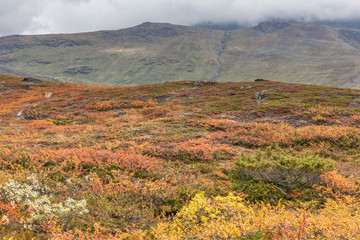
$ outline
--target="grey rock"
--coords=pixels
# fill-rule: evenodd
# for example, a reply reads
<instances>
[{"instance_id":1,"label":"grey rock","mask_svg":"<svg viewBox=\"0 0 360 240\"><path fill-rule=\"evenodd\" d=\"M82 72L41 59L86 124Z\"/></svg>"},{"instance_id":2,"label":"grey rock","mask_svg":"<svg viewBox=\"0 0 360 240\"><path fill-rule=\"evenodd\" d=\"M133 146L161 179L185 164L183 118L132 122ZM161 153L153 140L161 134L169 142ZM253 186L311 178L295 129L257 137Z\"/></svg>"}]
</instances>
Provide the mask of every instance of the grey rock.
<instances>
[{"instance_id":1,"label":"grey rock","mask_svg":"<svg viewBox=\"0 0 360 240\"><path fill-rule=\"evenodd\" d=\"M248 90L253 88L253 87L249 85L245 85L240 88L242 89L244 89Z\"/></svg>"},{"instance_id":2,"label":"grey rock","mask_svg":"<svg viewBox=\"0 0 360 240\"><path fill-rule=\"evenodd\" d=\"M89 66L79 66L77 67L69 68L64 71L64 73L72 75L81 74L90 74L93 70L93 68Z\"/></svg>"},{"instance_id":3,"label":"grey rock","mask_svg":"<svg viewBox=\"0 0 360 240\"><path fill-rule=\"evenodd\" d=\"M20 110L16 116L17 119L24 120L25 118L23 114L23 111L25 110Z\"/></svg>"},{"instance_id":4,"label":"grey rock","mask_svg":"<svg viewBox=\"0 0 360 240\"><path fill-rule=\"evenodd\" d=\"M254 97L258 100L260 100L265 98L266 96L264 92L265 91L260 91L256 93L255 92Z\"/></svg>"},{"instance_id":5,"label":"grey rock","mask_svg":"<svg viewBox=\"0 0 360 240\"><path fill-rule=\"evenodd\" d=\"M31 77L25 77L22 81L22 82L27 83L35 84L40 83L41 83L43 82L39 79Z\"/></svg>"}]
</instances>

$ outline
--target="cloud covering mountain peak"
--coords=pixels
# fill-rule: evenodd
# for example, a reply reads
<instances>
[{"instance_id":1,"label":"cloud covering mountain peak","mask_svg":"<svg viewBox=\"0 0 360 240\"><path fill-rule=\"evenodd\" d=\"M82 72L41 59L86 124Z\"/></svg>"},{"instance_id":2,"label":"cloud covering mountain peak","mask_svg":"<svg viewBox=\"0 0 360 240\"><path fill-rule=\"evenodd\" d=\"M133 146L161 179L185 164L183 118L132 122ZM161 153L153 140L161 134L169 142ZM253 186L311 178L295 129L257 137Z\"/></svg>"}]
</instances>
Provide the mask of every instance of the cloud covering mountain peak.
<instances>
[{"instance_id":1,"label":"cloud covering mountain peak","mask_svg":"<svg viewBox=\"0 0 360 240\"><path fill-rule=\"evenodd\" d=\"M147 21L158 22L167 22L177 24L190 25L205 21L220 22L234 22L244 25L253 25L269 19L290 19L306 21L319 20L349 20L357 18L360 7L360 2L352 0L305 0L301 1L293 0L255 0L251 1L239 0L115 0L54 0L50 1L44 0L0 0L1 4L0 15L0 36L16 34L60 33L79 32L109 29L118 29L133 26Z\"/></svg>"}]
</instances>

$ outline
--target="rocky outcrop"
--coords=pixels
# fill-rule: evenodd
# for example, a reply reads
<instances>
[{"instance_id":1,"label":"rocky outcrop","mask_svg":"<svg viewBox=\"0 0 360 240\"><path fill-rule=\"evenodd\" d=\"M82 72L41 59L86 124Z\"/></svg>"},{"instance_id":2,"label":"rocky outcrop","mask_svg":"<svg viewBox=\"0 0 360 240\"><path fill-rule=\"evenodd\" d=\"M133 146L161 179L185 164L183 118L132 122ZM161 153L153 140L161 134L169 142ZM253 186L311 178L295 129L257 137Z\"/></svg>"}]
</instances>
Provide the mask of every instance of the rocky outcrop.
<instances>
[{"instance_id":1,"label":"rocky outcrop","mask_svg":"<svg viewBox=\"0 0 360 240\"><path fill-rule=\"evenodd\" d=\"M255 99L260 100L265 98L266 96L264 91L260 91L254 94Z\"/></svg>"},{"instance_id":2,"label":"rocky outcrop","mask_svg":"<svg viewBox=\"0 0 360 240\"><path fill-rule=\"evenodd\" d=\"M64 71L64 73L72 75L81 74L90 74L93 70L93 68L89 66L79 66L77 67L69 68Z\"/></svg>"},{"instance_id":3,"label":"rocky outcrop","mask_svg":"<svg viewBox=\"0 0 360 240\"><path fill-rule=\"evenodd\" d=\"M158 37L165 38L179 36L178 27L172 26L169 24L156 24L148 22L147 22L130 29L130 32L132 36L144 39L151 37Z\"/></svg>"},{"instance_id":4,"label":"rocky outcrop","mask_svg":"<svg viewBox=\"0 0 360 240\"><path fill-rule=\"evenodd\" d=\"M21 81L24 83L33 84L37 84L42 83L42 80L36 78L30 77L26 77Z\"/></svg>"},{"instance_id":5,"label":"rocky outcrop","mask_svg":"<svg viewBox=\"0 0 360 240\"><path fill-rule=\"evenodd\" d=\"M23 37L18 35L13 35L11 36L1 37L0 40L0 51L8 52L9 53L14 52L18 50L24 49L30 46L31 45L22 41Z\"/></svg>"},{"instance_id":6,"label":"rocky outcrop","mask_svg":"<svg viewBox=\"0 0 360 240\"><path fill-rule=\"evenodd\" d=\"M271 81L269 80L259 78L254 80L256 82L267 82Z\"/></svg>"},{"instance_id":7,"label":"rocky outcrop","mask_svg":"<svg viewBox=\"0 0 360 240\"><path fill-rule=\"evenodd\" d=\"M285 28L290 26L291 24L288 23L284 21L276 20L271 20L273 21L269 21L263 22L258 25L254 28L254 30L263 32L264 33L271 33Z\"/></svg>"},{"instance_id":8,"label":"rocky outcrop","mask_svg":"<svg viewBox=\"0 0 360 240\"><path fill-rule=\"evenodd\" d=\"M16 60L16 59L8 57L4 56L6 57L1 57L0 60L0 64L3 63L3 64L12 62Z\"/></svg>"},{"instance_id":9,"label":"rocky outcrop","mask_svg":"<svg viewBox=\"0 0 360 240\"><path fill-rule=\"evenodd\" d=\"M202 29L207 29L216 30L227 31L241 29L245 28L245 26L243 26L235 22L223 23L216 23L209 21L207 22L202 22L194 25L194 27Z\"/></svg>"},{"instance_id":10,"label":"rocky outcrop","mask_svg":"<svg viewBox=\"0 0 360 240\"><path fill-rule=\"evenodd\" d=\"M90 46L92 45L89 41L85 40L72 40L59 38L55 38L53 39L40 39L36 40L38 41L40 45L50 47L60 47L58 46L67 47L81 46L85 45Z\"/></svg>"},{"instance_id":11,"label":"rocky outcrop","mask_svg":"<svg viewBox=\"0 0 360 240\"><path fill-rule=\"evenodd\" d=\"M360 48L360 32L351 30L339 30L340 38L347 43L356 48Z\"/></svg>"},{"instance_id":12,"label":"rocky outcrop","mask_svg":"<svg viewBox=\"0 0 360 240\"><path fill-rule=\"evenodd\" d=\"M48 61L40 59L35 59L28 62L38 63L36 64L45 64L45 65L53 63L50 61Z\"/></svg>"}]
</instances>

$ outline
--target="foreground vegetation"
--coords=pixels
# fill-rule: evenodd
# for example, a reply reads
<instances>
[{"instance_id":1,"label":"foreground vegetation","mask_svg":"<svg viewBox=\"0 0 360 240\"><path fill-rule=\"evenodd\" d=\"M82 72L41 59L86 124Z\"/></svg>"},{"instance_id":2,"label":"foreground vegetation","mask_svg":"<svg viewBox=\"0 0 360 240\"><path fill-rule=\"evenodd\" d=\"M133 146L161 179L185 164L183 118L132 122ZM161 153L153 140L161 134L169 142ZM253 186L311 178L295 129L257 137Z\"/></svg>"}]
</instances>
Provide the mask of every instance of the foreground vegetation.
<instances>
[{"instance_id":1,"label":"foreground vegetation","mask_svg":"<svg viewBox=\"0 0 360 240\"><path fill-rule=\"evenodd\" d=\"M276 82L226 83L181 82L131 87L104 87L50 82L46 81L27 83L20 78L0 75L0 235L6 239L239 239L355 239L360 237L359 151L360 147L360 92L356 90L285 84ZM263 90L262 100L253 96Z\"/></svg>"}]
</instances>

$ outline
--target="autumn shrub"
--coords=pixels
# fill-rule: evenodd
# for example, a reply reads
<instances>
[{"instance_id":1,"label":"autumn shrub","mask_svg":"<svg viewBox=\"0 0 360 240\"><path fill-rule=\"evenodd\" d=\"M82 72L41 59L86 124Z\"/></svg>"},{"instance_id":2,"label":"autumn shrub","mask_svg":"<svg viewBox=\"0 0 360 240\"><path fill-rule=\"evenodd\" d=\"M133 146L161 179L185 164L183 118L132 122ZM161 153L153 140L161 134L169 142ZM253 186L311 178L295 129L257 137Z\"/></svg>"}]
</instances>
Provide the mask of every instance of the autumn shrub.
<instances>
[{"instance_id":1,"label":"autumn shrub","mask_svg":"<svg viewBox=\"0 0 360 240\"><path fill-rule=\"evenodd\" d=\"M225 131L228 129L232 130L233 128L237 126L237 123L233 121L226 119L200 119L202 120L192 121L188 121L187 124L191 126L196 126L194 127L200 126L204 128L205 130L210 131Z\"/></svg>"},{"instance_id":2,"label":"autumn shrub","mask_svg":"<svg viewBox=\"0 0 360 240\"><path fill-rule=\"evenodd\" d=\"M73 149L69 149L49 150L28 152L24 151L21 153L14 153L15 149L3 149L0 153L0 165L6 168L13 168L17 166L27 169L33 169L39 171L46 169L51 176L69 176L82 176L94 171L104 174L110 174L112 169L118 169L135 172L138 171L145 171L152 172L157 169L161 168L161 160L157 158L151 157L137 153L125 151L119 151L115 152L108 150L96 150L89 148L85 148Z\"/></svg>"},{"instance_id":3,"label":"autumn shrub","mask_svg":"<svg viewBox=\"0 0 360 240\"><path fill-rule=\"evenodd\" d=\"M206 138L214 140L219 142L228 144L254 148L255 147L274 146L278 145L282 147L300 146L305 147L312 146L316 146L320 144L329 144L333 147L339 147L348 149L352 148L356 148L360 146L360 133L358 129L353 127L327 126L321 126L313 125L296 128L286 124L278 123L243 123L239 124L233 124L230 128L223 131L218 131L207 135Z\"/></svg>"},{"instance_id":4,"label":"autumn shrub","mask_svg":"<svg viewBox=\"0 0 360 240\"><path fill-rule=\"evenodd\" d=\"M286 223L286 220L296 224L297 220L297 216L293 214L288 214L288 211L283 206L275 207L263 204L253 205L249 205L240 197L230 194L224 197L220 196L211 198L205 197L203 192L196 195L187 206L184 207L175 217L172 222L159 224L152 232L156 239L259 239L265 236L268 229L275 229Z\"/></svg>"},{"instance_id":5,"label":"autumn shrub","mask_svg":"<svg viewBox=\"0 0 360 240\"><path fill-rule=\"evenodd\" d=\"M81 218L89 213L86 200L77 200L72 198L68 198L61 201L57 200L52 193L51 189L36 179L35 174L28 177L26 182L22 183L10 179L4 184L0 186L0 205L1 223L14 228L23 228L38 232L43 230L43 224L49 221L56 219L59 223L74 224L78 218Z\"/></svg>"},{"instance_id":6,"label":"autumn shrub","mask_svg":"<svg viewBox=\"0 0 360 240\"><path fill-rule=\"evenodd\" d=\"M350 120L356 124L359 124L360 122L360 115L356 114L357 115L352 115L350 116Z\"/></svg>"},{"instance_id":7,"label":"autumn shrub","mask_svg":"<svg viewBox=\"0 0 360 240\"><path fill-rule=\"evenodd\" d=\"M206 139L201 138L199 139L191 139L185 142L178 144L175 149L174 153L180 158L186 161L201 161L210 162L215 160L224 159L228 159L236 154L236 150L228 145L222 144L216 144Z\"/></svg>"},{"instance_id":8,"label":"autumn shrub","mask_svg":"<svg viewBox=\"0 0 360 240\"><path fill-rule=\"evenodd\" d=\"M310 187L314 184L320 182L320 175L326 171L330 170L334 167L331 160L322 158L310 151L302 153L298 153L292 150L285 150L268 148L265 150L259 150L252 156L243 154L236 162L236 166L231 172L233 179L242 181L253 180L275 185L281 191L285 194L289 192L292 189L300 187Z\"/></svg>"},{"instance_id":9,"label":"autumn shrub","mask_svg":"<svg viewBox=\"0 0 360 240\"><path fill-rule=\"evenodd\" d=\"M126 232L108 233L105 228L100 225L100 223L96 223L89 228L85 230L81 230L79 229L64 231L60 228L55 226L52 230L50 240L66 240L70 239L85 240L94 240L92 239L101 240L117 240L121 239L136 240L140 240L145 239L146 232L141 230L129 230Z\"/></svg>"},{"instance_id":10,"label":"autumn shrub","mask_svg":"<svg viewBox=\"0 0 360 240\"><path fill-rule=\"evenodd\" d=\"M360 146L360 134L359 130L353 127L324 126L318 126L312 125L296 129L294 133L288 138L297 145L307 146L311 145L315 145L327 143L331 145L331 147L340 147L344 149L352 148L356 148Z\"/></svg>"},{"instance_id":11,"label":"autumn shrub","mask_svg":"<svg viewBox=\"0 0 360 240\"><path fill-rule=\"evenodd\" d=\"M90 173L87 177L80 179L76 178L72 180L71 186L68 185L68 193L72 187L80 189L82 195L86 196L88 208L94 215L97 221L101 222L103 226L110 230L114 228L124 231L130 228L135 228L140 229L153 224L163 217L169 217L175 215L188 201L192 197L198 192L201 185L204 189L204 184L202 184L196 176L192 176L186 179L179 173L176 174L180 175L167 180L164 179L138 178L135 173L128 174L118 170L112 170L112 176L102 176L96 173Z\"/></svg>"},{"instance_id":12,"label":"autumn shrub","mask_svg":"<svg viewBox=\"0 0 360 240\"><path fill-rule=\"evenodd\" d=\"M218 160L223 160L230 159L237 154L236 149L232 147L225 144L221 144L217 143L205 138L201 138L197 139L192 139L176 144L161 147L155 146L146 146L145 153L165 159L170 160L180 160L186 162L212 162Z\"/></svg>"},{"instance_id":13,"label":"autumn shrub","mask_svg":"<svg viewBox=\"0 0 360 240\"><path fill-rule=\"evenodd\" d=\"M150 107L148 108L144 108L141 112L146 118L151 119L165 117L167 112L166 109L158 107Z\"/></svg>"},{"instance_id":14,"label":"autumn shrub","mask_svg":"<svg viewBox=\"0 0 360 240\"><path fill-rule=\"evenodd\" d=\"M343 113L342 109L337 107L326 106L316 105L318 106L311 107L305 110L306 111L302 114L302 118L311 120L316 123L326 123L331 124L336 123L340 123L338 119Z\"/></svg>"},{"instance_id":15,"label":"autumn shrub","mask_svg":"<svg viewBox=\"0 0 360 240\"><path fill-rule=\"evenodd\" d=\"M314 186L316 190L320 192L323 197L330 197L341 198L345 196L347 196L359 198L360 196L360 180L356 178L352 177L347 178L341 175L334 171L330 171L322 175L321 177L324 183L324 184L320 185L316 185Z\"/></svg>"},{"instance_id":16,"label":"autumn shrub","mask_svg":"<svg viewBox=\"0 0 360 240\"><path fill-rule=\"evenodd\" d=\"M48 115L48 113L40 108L41 107L31 107L33 108L29 108L22 111L22 115L25 120L40 120L46 118Z\"/></svg>"},{"instance_id":17,"label":"autumn shrub","mask_svg":"<svg viewBox=\"0 0 360 240\"><path fill-rule=\"evenodd\" d=\"M270 146L275 145L288 146L293 144L289 138L294 131L294 128L285 124L265 123L242 123L226 131L222 132L221 131L213 133L207 137L218 140L225 143L229 143L235 145L242 145L247 147L251 147Z\"/></svg>"},{"instance_id":18,"label":"autumn shrub","mask_svg":"<svg viewBox=\"0 0 360 240\"><path fill-rule=\"evenodd\" d=\"M323 207L319 209L309 209L305 207L295 208L290 208L280 203L273 205L262 203L250 203L246 201L241 197L230 194L226 196L206 197L203 192L198 194L185 206L177 214L172 221L162 222L152 229L152 235L157 239L276 239L280 240L287 239L295 240L304 239L358 239L360 236L359 226L360 216L359 211L360 209L359 198L349 195L345 192L339 193L337 198L329 198L331 194L326 197ZM323 175L326 186L332 186L337 185L337 181L342 186L348 179L344 178L334 172L331 172ZM350 180L347 184L351 189L354 183Z\"/></svg>"},{"instance_id":19,"label":"autumn shrub","mask_svg":"<svg viewBox=\"0 0 360 240\"><path fill-rule=\"evenodd\" d=\"M147 101L147 102L139 100L133 101L131 104L132 107L137 108L149 108L154 107L158 104L151 99Z\"/></svg>"},{"instance_id":20,"label":"autumn shrub","mask_svg":"<svg viewBox=\"0 0 360 240\"><path fill-rule=\"evenodd\" d=\"M118 102L110 100L108 101L104 101L96 102L95 104L87 105L85 107L86 109L100 111L107 111L109 110L123 107L123 104L120 102Z\"/></svg>"},{"instance_id":21,"label":"autumn shrub","mask_svg":"<svg viewBox=\"0 0 360 240\"><path fill-rule=\"evenodd\" d=\"M152 171L160 167L159 163L162 162L158 159L146 156L141 154L123 151L111 152L113 151L105 150L83 149L82 150L72 149L63 149L52 153L55 158L58 162L60 167L59 170L66 173L67 172L74 174L82 174L87 173L93 171L97 169L105 169L108 167L112 166L117 169L121 169L131 171Z\"/></svg>"}]
</instances>

